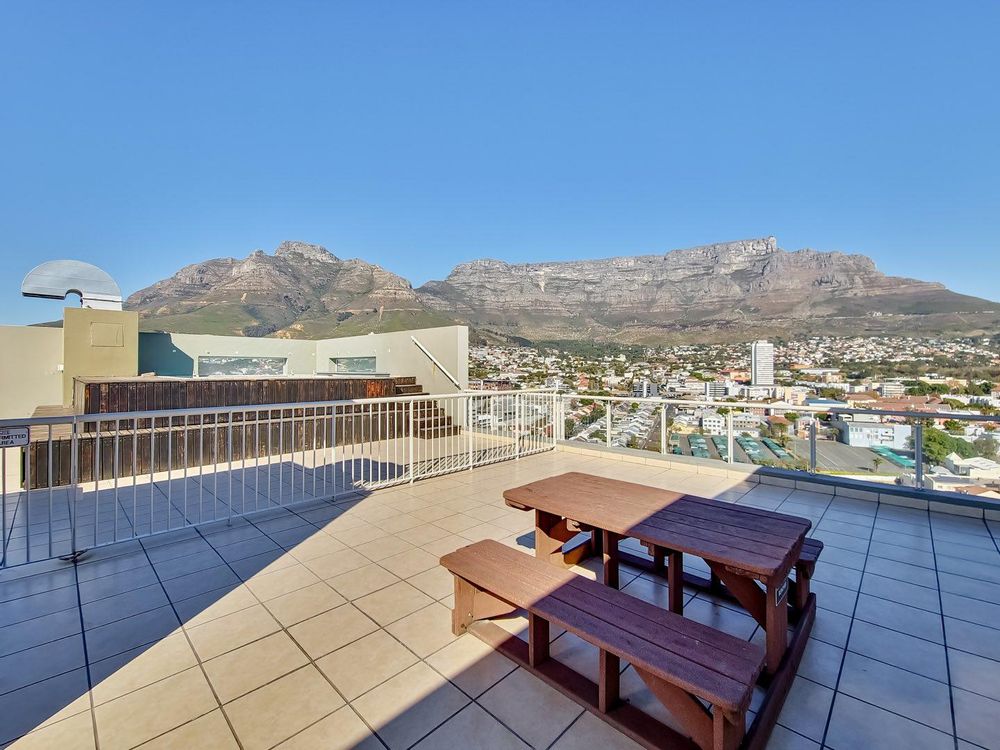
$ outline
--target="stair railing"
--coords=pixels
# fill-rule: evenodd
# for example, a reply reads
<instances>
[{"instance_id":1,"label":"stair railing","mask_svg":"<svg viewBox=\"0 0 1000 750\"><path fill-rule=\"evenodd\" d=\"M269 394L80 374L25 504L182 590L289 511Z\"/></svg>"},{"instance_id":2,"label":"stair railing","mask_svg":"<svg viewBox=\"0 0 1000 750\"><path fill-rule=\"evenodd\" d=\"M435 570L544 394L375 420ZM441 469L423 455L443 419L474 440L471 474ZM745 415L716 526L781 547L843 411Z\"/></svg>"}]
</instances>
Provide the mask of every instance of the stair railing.
<instances>
[{"instance_id":1,"label":"stair railing","mask_svg":"<svg viewBox=\"0 0 1000 750\"><path fill-rule=\"evenodd\" d=\"M426 347L415 337L411 335L411 339L415 345L419 348L424 355L428 357L431 361L455 386L458 390L462 391L462 385Z\"/></svg>"}]
</instances>

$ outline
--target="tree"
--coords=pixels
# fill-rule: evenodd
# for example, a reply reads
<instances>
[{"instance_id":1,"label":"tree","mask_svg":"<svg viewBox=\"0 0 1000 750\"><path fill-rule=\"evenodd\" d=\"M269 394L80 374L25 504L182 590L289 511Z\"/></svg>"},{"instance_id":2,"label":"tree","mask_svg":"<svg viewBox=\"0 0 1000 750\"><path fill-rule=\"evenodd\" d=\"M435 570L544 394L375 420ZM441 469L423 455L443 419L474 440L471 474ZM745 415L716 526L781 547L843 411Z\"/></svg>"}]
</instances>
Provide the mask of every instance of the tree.
<instances>
[{"instance_id":1,"label":"tree","mask_svg":"<svg viewBox=\"0 0 1000 750\"><path fill-rule=\"evenodd\" d=\"M800 415L796 412L786 412L784 416L789 422L794 423L799 419Z\"/></svg>"},{"instance_id":2,"label":"tree","mask_svg":"<svg viewBox=\"0 0 1000 750\"><path fill-rule=\"evenodd\" d=\"M953 434L964 434L964 426L961 421L957 420L949 419L944 421L943 425L946 431Z\"/></svg>"},{"instance_id":3,"label":"tree","mask_svg":"<svg viewBox=\"0 0 1000 750\"><path fill-rule=\"evenodd\" d=\"M882 457L875 455L872 460L873 473L878 473L878 470L883 461Z\"/></svg>"},{"instance_id":4,"label":"tree","mask_svg":"<svg viewBox=\"0 0 1000 750\"><path fill-rule=\"evenodd\" d=\"M973 443L973 448L978 456L992 460L996 460L998 455L998 449L1000 446L995 438L991 435L986 434L979 437Z\"/></svg>"}]
</instances>

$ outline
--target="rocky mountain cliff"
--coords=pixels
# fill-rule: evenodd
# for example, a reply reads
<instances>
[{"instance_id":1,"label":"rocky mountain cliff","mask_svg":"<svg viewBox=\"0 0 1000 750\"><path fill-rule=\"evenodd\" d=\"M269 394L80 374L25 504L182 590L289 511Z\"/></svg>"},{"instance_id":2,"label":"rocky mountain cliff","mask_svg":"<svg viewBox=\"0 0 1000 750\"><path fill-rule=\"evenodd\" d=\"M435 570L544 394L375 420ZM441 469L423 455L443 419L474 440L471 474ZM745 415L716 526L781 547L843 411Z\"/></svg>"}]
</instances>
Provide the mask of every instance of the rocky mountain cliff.
<instances>
[{"instance_id":1,"label":"rocky mountain cliff","mask_svg":"<svg viewBox=\"0 0 1000 750\"><path fill-rule=\"evenodd\" d=\"M867 256L809 250L783 251L771 237L703 246L661 254L582 261L519 264L487 259L457 265L444 281L433 281L415 290L404 278L361 260L340 260L320 246L285 241L272 256L257 250L245 259L217 259L186 267L170 278L131 295L126 307L139 310L147 328L178 331L312 337L466 322L482 336L536 340L591 339L636 343L691 340L714 341L800 333L993 333L1000 328L1000 304L951 292L940 284L884 275Z\"/></svg>"},{"instance_id":2,"label":"rocky mountain cliff","mask_svg":"<svg viewBox=\"0 0 1000 750\"><path fill-rule=\"evenodd\" d=\"M258 249L244 259L220 258L184 267L175 275L130 295L125 308L139 310L145 328L182 332L278 336L300 338L363 333L373 329L392 330L447 323L447 319L426 311L408 280L360 259L341 260L320 245L288 241L281 243L272 256Z\"/></svg>"}]
</instances>

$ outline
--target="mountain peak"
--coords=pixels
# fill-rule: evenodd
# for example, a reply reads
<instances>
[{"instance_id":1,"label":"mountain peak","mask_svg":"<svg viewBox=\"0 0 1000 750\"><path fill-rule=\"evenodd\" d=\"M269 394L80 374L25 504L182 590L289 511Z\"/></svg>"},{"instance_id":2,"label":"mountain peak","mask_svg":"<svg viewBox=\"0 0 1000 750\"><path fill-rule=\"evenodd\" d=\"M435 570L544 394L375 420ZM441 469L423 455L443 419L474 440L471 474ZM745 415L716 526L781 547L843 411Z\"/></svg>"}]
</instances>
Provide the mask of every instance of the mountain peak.
<instances>
[{"instance_id":1,"label":"mountain peak","mask_svg":"<svg viewBox=\"0 0 1000 750\"><path fill-rule=\"evenodd\" d=\"M311 260L321 262L329 262L338 260L339 259L322 245L307 243L299 241L289 241L287 240L280 243L275 252L275 257L284 257L299 256Z\"/></svg>"}]
</instances>

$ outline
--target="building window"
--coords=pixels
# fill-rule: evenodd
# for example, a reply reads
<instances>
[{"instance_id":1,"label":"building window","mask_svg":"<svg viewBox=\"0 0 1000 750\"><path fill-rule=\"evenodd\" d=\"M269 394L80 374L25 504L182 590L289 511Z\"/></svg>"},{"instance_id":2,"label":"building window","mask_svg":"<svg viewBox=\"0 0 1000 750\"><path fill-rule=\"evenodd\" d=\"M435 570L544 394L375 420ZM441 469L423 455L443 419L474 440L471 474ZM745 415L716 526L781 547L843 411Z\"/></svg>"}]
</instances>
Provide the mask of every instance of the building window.
<instances>
[{"instance_id":1,"label":"building window","mask_svg":"<svg viewBox=\"0 0 1000 750\"><path fill-rule=\"evenodd\" d=\"M376 356L364 356L362 357L336 357L330 358L331 370L336 373L354 374L361 373L376 373Z\"/></svg>"},{"instance_id":2,"label":"building window","mask_svg":"<svg viewBox=\"0 0 1000 750\"><path fill-rule=\"evenodd\" d=\"M285 374L287 358L281 357L211 356L198 356L197 376L201 377L224 376L276 376Z\"/></svg>"}]
</instances>

